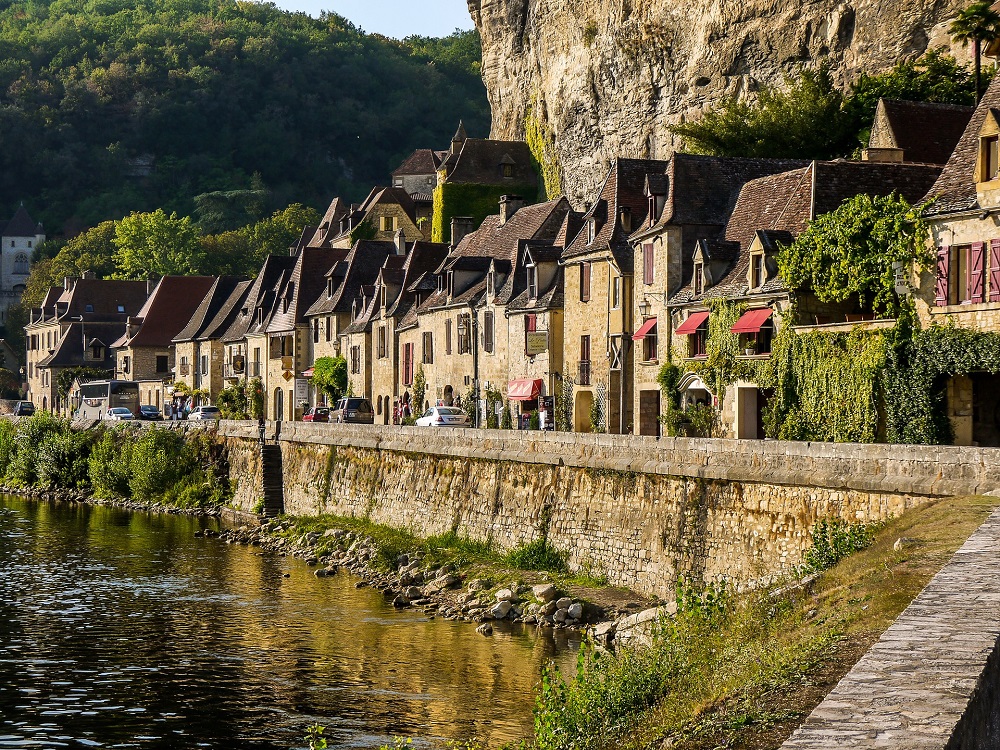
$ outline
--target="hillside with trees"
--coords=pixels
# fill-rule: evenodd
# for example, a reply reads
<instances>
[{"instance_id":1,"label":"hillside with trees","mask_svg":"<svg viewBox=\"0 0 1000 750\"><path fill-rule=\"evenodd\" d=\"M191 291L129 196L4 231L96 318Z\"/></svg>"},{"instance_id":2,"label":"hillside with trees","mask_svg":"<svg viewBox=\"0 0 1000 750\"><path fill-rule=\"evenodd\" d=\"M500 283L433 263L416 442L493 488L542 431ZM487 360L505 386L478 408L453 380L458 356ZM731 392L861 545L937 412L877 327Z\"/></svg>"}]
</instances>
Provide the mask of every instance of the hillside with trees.
<instances>
[{"instance_id":1,"label":"hillside with trees","mask_svg":"<svg viewBox=\"0 0 1000 750\"><path fill-rule=\"evenodd\" d=\"M461 118L472 133L487 134L490 121L489 107L479 73L480 49L477 32L458 32L442 39L411 38L401 42L363 33L339 15L326 14L319 19L280 10L272 4L229 0L17 0L0 4L0 168L0 205L9 215L22 199L52 235L72 233L133 212L163 210L197 218L204 233L232 230L264 218L294 202L323 208L334 193L359 201L374 184L385 184L390 171L415 148L446 144Z\"/></svg>"}]
</instances>

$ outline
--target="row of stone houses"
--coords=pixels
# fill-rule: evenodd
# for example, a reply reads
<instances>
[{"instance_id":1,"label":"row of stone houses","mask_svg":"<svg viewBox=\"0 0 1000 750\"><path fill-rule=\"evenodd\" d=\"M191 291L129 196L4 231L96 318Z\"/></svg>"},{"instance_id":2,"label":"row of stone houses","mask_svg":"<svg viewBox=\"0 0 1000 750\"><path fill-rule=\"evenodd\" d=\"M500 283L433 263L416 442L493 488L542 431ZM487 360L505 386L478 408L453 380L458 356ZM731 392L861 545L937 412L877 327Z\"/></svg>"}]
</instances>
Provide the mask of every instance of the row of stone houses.
<instances>
[{"instance_id":1,"label":"row of stone houses","mask_svg":"<svg viewBox=\"0 0 1000 750\"><path fill-rule=\"evenodd\" d=\"M60 403L52 375L60 367L93 363L142 384L142 403L163 404L179 382L212 398L234 381L261 378L268 419L295 419L323 398L309 379L319 357L344 356L352 393L372 399L377 424L397 420L403 403L415 414L431 405L477 402L480 421L496 395L519 415L543 410L547 425L560 420L573 430L660 435L663 410L658 375L664 363L687 364L680 387L685 403L709 402L721 408L723 434L744 438L762 438L761 412L770 394L751 381L738 381L720 394L696 374L707 353L715 300L740 303L746 312L725 331L740 335L740 359L768 358L771 340L784 324L799 331L889 327L856 300L830 305L787 288L777 271L776 255L814 220L854 196L899 194L912 203L937 197L929 216L938 250L938 278L914 279L919 314L925 322L947 319L982 330L995 330L1000 308L1000 82L992 87L978 108L882 101L863 161L813 161L746 159L676 154L666 161L616 158L586 211L575 211L564 197L540 203L502 188L528 182L525 144L469 139L460 127L448 151L418 150L393 175L393 187L375 189L360 206L334 199L318 227L307 228L288 256L269 256L255 279L166 277L156 284L79 279L51 292L27 325L30 397L42 408ZM957 442L1000 442L1000 426L987 427L1000 412L995 377L972 374L948 390ZM496 212L482 217L461 215L463 176L496 193ZM418 372L426 384L422 404L415 401ZM794 302L797 320L785 315Z\"/></svg>"}]
</instances>

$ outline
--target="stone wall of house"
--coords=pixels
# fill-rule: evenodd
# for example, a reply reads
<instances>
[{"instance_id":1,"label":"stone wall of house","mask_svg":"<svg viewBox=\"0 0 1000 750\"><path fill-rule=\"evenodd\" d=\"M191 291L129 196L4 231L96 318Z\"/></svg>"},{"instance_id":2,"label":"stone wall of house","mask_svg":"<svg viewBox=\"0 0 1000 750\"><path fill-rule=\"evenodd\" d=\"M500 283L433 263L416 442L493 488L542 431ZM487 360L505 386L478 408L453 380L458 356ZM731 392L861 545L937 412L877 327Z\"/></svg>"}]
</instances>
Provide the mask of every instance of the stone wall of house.
<instances>
[{"instance_id":1,"label":"stone wall of house","mask_svg":"<svg viewBox=\"0 0 1000 750\"><path fill-rule=\"evenodd\" d=\"M790 570L809 546L811 526L822 517L871 522L897 514L937 496L982 493L1000 487L1000 450L975 448L793 443L785 442L681 439L559 433L463 430L284 423L279 434L284 459L286 511L293 514L331 513L361 517L427 535L452 531L508 550L545 535L554 546L568 553L570 567L606 576L610 583L669 598L679 574L706 581L725 577L743 586ZM259 498L251 463L244 459L233 463L238 504L248 511ZM222 422L219 431L240 443L256 440L256 424Z\"/></svg>"}]
</instances>

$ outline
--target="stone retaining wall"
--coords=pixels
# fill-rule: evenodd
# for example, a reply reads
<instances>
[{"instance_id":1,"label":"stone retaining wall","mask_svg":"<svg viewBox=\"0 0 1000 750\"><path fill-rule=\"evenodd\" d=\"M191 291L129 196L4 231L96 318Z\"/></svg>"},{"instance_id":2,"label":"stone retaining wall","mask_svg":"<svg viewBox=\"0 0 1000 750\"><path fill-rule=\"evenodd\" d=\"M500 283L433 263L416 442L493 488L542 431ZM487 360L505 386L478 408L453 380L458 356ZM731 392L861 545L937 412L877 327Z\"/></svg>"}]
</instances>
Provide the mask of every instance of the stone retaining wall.
<instances>
[{"instance_id":1,"label":"stone retaining wall","mask_svg":"<svg viewBox=\"0 0 1000 750\"><path fill-rule=\"evenodd\" d=\"M935 496L984 493L1000 486L1000 451L994 449L682 439L577 434L282 423L279 436L284 462L286 511L295 514L333 513L361 517L428 535L452 531L508 550L545 535L555 546L568 552L570 565L647 594L671 598L678 574L705 581L725 577L743 586L790 570L808 546L810 528L819 518L834 517L855 521L882 520ZM257 438L257 424L221 422L220 433L239 442L231 454L238 503L249 511L260 497L258 460L245 444ZM273 440L277 426L268 424L268 437Z\"/></svg>"}]
</instances>

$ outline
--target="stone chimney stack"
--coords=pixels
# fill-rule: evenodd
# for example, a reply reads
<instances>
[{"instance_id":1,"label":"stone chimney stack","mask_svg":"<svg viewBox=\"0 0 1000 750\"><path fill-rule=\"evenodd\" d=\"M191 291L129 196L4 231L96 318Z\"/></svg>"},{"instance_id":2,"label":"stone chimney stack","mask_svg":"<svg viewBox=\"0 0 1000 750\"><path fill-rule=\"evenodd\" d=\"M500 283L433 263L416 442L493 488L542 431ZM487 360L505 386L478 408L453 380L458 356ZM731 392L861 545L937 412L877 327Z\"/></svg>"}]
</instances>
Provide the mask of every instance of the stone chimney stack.
<instances>
[{"instance_id":1,"label":"stone chimney stack","mask_svg":"<svg viewBox=\"0 0 1000 750\"><path fill-rule=\"evenodd\" d=\"M474 218L470 217L456 217L451 218L451 247L456 247L464 237L473 231Z\"/></svg>"},{"instance_id":2,"label":"stone chimney stack","mask_svg":"<svg viewBox=\"0 0 1000 750\"><path fill-rule=\"evenodd\" d=\"M500 222L502 226L524 205L524 201L520 196L506 195L501 197L500 202Z\"/></svg>"},{"instance_id":3,"label":"stone chimney stack","mask_svg":"<svg viewBox=\"0 0 1000 750\"><path fill-rule=\"evenodd\" d=\"M150 278L146 280L146 293L147 297L151 296L156 286L156 281Z\"/></svg>"},{"instance_id":4,"label":"stone chimney stack","mask_svg":"<svg viewBox=\"0 0 1000 750\"><path fill-rule=\"evenodd\" d=\"M406 239L402 229L396 231L394 238L394 243L396 250L396 254L402 256L406 255Z\"/></svg>"},{"instance_id":5,"label":"stone chimney stack","mask_svg":"<svg viewBox=\"0 0 1000 750\"><path fill-rule=\"evenodd\" d=\"M76 277L66 276L64 278L64 291L69 291L73 289L77 280Z\"/></svg>"}]
</instances>

